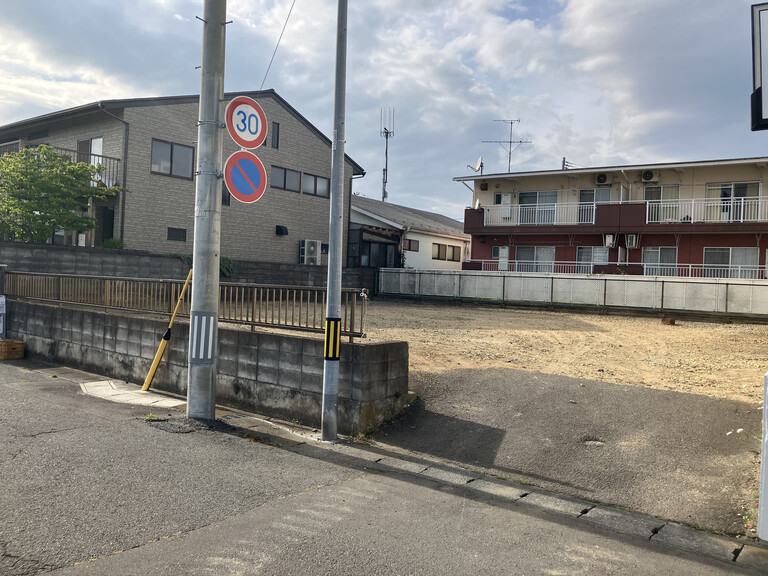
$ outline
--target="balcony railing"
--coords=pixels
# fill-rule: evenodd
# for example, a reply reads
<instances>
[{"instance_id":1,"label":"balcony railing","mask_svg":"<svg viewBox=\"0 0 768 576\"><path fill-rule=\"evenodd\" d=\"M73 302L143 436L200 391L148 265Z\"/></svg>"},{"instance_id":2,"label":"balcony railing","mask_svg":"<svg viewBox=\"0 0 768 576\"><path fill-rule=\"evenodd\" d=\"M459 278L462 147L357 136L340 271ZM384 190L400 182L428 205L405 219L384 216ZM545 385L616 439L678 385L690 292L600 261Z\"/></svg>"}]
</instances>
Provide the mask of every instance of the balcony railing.
<instances>
[{"instance_id":1,"label":"balcony railing","mask_svg":"<svg viewBox=\"0 0 768 576\"><path fill-rule=\"evenodd\" d=\"M484 218L484 225L489 226L545 225L562 225L595 224L595 203L580 203L537 204L533 205L507 204L483 206Z\"/></svg>"},{"instance_id":2,"label":"balcony railing","mask_svg":"<svg viewBox=\"0 0 768 576\"><path fill-rule=\"evenodd\" d=\"M601 269L612 268L620 270L629 266L641 266L645 276L658 276L696 278L767 279L765 268L757 265L738 265L734 266L701 264L647 264L610 262L612 263L599 263L564 261L537 261L492 259L490 260L466 260L467 263L474 263L481 271L498 272L530 272L549 274L594 274L596 266Z\"/></svg>"},{"instance_id":3,"label":"balcony railing","mask_svg":"<svg viewBox=\"0 0 768 576\"><path fill-rule=\"evenodd\" d=\"M698 199L662 201L647 201L646 206L646 223L681 222L704 223L739 222L743 223L756 222L768 222L768 197L750 197L748 198Z\"/></svg>"},{"instance_id":4,"label":"balcony railing","mask_svg":"<svg viewBox=\"0 0 768 576\"><path fill-rule=\"evenodd\" d=\"M66 157L72 162L83 162L97 166L101 166L102 170L98 173L97 177L100 182L107 186L115 186L120 184L120 159L107 156L85 153L70 149L53 146L52 147L56 152ZM0 144L0 155L8 153L17 152L26 147L22 141L15 141Z\"/></svg>"}]
</instances>

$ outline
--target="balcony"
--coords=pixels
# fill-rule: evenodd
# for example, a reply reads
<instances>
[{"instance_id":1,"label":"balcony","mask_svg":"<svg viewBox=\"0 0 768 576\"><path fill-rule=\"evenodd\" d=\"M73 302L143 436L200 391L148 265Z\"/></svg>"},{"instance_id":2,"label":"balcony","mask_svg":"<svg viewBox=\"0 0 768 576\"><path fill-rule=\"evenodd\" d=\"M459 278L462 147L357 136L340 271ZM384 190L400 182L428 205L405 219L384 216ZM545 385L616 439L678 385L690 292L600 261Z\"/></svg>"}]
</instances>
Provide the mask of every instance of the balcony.
<instances>
[{"instance_id":1,"label":"balcony","mask_svg":"<svg viewBox=\"0 0 768 576\"><path fill-rule=\"evenodd\" d=\"M56 152L68 158L72 162L85 162L97 166L101 166L102 170L97 175L98 181L106 186L115 186L120 184L120 159L102 155L88 154L82 153L75 150L51 146ZM23 143L18 141L0 144L0 155L8 153L17 152L25 147Z\"/></svg>"},{"instance_id":2,"label":"balcony","mask_svg":"<svg viewBox=\"0 0 768 576\"><path fill-rule=\"evenodd\" d=\"M753 223L768 222L768 197L750 197L748 198L696 199L665 201L647 201L646 206L646 223L677 223L681 222L690 223Z\"/></svg>"},{"instance_id":3,"label":"balcony","mask_svg":"<svg viewBox=\"0 0 768 576\"><path fill-rule=\"evenodd\" d=\"M464 260L462 268L466 270L477 270L493 272L506 272L556 274L630 274L636 275L693 278L767 279L764 267L753 265L734 266L701 264L663 264L613 263L572 262L564 261L533 261L492 259L490 260Z\"/></svg>"},{"instance_id":4,"label":"balcony","mask_svg":"<svg viewBox=\"0 0 768 576\"><path fill-rule=\"evenodd\" d=\"M509 204L483 206L484 226L551 225L568 225L595 224L595 203L556 203L531 205Z\"/></svg>"},{"instance_id":5,"label":"balcony","mask_svg":"<svg viewBox=\"0 0 768 576\"><path fill-rule=\"evenodd\" d=\"M723 231L723 225L728 225L730 231L752 232L761 230L763 224L768 222L768 197L750 197L744 198L707 199L703 198L665 201L647 201L616 203L563 203L530 205L508 204L483 206L479 209L468 208L465 212L465 232L471 234L500 233L523 233L528 230L533 233L609 233L659 231L659 225L668 233L689 232L709 233Z\"/></svg>"}]
</instances>

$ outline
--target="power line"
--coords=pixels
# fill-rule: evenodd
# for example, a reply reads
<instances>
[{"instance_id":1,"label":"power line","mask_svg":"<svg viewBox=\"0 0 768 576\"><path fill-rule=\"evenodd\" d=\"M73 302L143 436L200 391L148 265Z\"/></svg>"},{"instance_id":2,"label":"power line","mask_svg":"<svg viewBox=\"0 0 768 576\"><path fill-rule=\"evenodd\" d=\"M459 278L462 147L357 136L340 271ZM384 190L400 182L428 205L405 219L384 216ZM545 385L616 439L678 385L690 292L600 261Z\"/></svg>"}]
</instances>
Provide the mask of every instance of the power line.
<instances>
[{"instance_id":1,"label":"power line","mask_svg":"<svg viewBox=\"0 0 768 576\"><path fill-rule=\"evenodd\" d=\"M290 9L278 40L275 48L271 58L263 80L259 90L262 90L274 59L282 38L289 19L296 1L297 0L293 0L293 2Z\"/></svg>"}]
</instances>

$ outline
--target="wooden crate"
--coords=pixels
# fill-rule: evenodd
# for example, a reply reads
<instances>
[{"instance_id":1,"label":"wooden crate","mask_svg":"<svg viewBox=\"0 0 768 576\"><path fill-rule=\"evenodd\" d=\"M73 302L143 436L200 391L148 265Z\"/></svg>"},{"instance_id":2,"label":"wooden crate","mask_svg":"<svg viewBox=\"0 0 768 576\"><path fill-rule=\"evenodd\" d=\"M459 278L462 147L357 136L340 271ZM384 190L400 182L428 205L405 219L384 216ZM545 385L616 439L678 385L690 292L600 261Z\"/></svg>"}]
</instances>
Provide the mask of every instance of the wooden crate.
<instances>
[{"instance_id":1,"label":"wooden crate","mask_svg":"<svg viewBox=\"0 0 768 576\"><path fill-rule=\"evenodd\" d=\"M24 357L24 342L4 339L0 341L0 360L16 359L20 359Z\"/></svg>"}]
</instances>

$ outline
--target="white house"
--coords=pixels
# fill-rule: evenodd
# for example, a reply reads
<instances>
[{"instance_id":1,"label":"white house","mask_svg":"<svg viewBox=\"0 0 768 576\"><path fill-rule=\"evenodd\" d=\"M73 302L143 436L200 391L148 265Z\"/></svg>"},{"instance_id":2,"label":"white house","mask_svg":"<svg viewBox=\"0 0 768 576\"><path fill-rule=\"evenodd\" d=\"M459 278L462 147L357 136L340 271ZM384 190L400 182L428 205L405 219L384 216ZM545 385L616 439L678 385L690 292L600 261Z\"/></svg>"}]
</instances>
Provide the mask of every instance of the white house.
<instances>
[{"instance_id":1,"label":"white house","mask_svg":"<svg viewBox=\"0 0 768 576\"><path fill-rule=\"evenodd\" d=\"M443 215L397 205L353 194L351 198L348 255L348 266L354 267L399 268L457 270L462 269L462 261L469 258L470 236L463 232L463 223Z\"/></svg>"}]
</instances>

